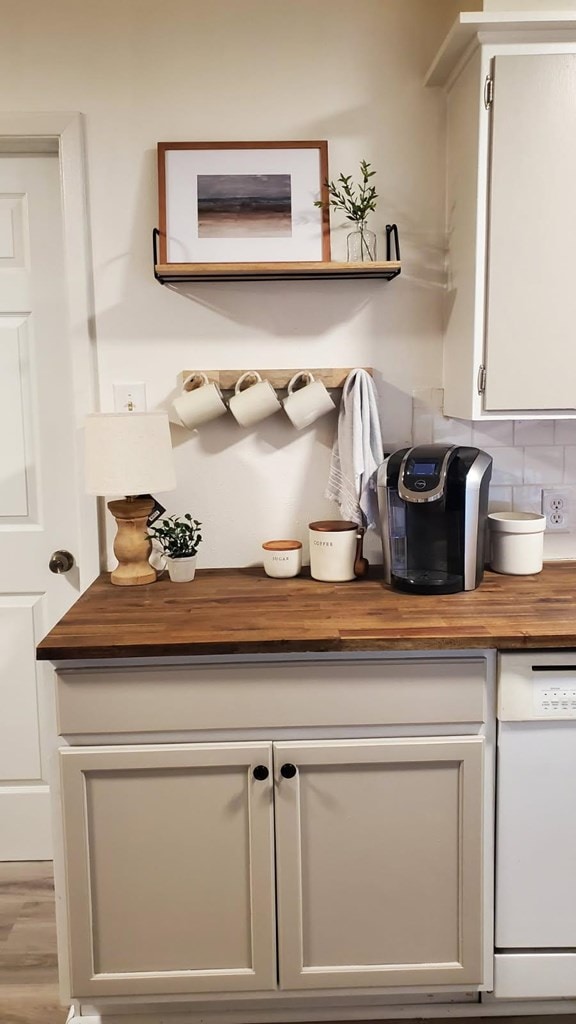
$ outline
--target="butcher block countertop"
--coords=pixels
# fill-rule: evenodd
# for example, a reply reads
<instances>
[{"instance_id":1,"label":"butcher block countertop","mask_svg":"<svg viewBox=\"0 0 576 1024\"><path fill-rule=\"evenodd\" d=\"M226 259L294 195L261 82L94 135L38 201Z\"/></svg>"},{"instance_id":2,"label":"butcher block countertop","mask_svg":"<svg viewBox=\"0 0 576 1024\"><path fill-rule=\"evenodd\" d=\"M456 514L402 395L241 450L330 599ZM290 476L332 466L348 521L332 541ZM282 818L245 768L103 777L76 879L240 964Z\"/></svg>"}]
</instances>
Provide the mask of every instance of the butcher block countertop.
<instances>
[{"instance_id":1,"label":"butcher block countertop","mask_svg":"<svg viewBox=\"0 0 576 1024\"><path fill-rule=\"evenodd\" d=\"M380 579L381 567L374 566L368 579L336 584L316 582L307 575L287 580L268 578L261 568L203 570L189 583L173 583L163 577L154 584L135 587L111 586L108 574L100 576L38 646L37 657L42 660L87 659L316 652L345 652L432 649L485 649L576 648L576 562L548 563L540 574L532 576L506 576L488 572L476 591L442 596L407 595L391 589Z\"/></svg>"}]
</instances>

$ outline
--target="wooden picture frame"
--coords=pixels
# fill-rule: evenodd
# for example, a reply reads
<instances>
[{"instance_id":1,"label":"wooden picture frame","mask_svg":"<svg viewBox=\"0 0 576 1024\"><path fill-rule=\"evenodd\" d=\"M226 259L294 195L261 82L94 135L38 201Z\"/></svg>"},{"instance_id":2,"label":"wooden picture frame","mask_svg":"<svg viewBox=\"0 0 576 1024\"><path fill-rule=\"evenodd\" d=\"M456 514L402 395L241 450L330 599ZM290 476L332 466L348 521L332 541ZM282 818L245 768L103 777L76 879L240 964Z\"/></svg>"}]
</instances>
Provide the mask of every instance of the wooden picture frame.
<instances>
[{"instance_id":1,"label":"wooden picture frame","mask_svg":"<svg viewBox=\"0 0 576 1024\"><path fill-rule=\"evenodd\" d=\"M327 141L288 141L282 142L158 142L159 226L159 260L161 264L269 263L330 262L330 239L327 182L328 181ZM321 209L313 204L320 200L325 204Z\"/></svg>"}]
</instances>

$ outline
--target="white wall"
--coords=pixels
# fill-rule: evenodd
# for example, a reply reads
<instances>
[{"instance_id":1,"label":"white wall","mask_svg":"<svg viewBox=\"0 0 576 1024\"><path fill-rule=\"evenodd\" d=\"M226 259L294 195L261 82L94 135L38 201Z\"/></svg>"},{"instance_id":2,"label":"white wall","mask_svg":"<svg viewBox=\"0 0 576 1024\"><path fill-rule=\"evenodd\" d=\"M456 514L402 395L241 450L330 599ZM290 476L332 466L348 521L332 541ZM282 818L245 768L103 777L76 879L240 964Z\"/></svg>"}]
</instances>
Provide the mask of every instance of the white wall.
<instances>
[{"instance_id":1,"label":"white wall","mask_svg":"<svg viewBox=\"0 0 576 1024\"><path fill-rule=\"evenodd\" d=\"M447 0L329 0L170 0L101 0L93 5L72 0L21 0L16 4L3 3L0 72L0 107L5 110L79 110L85 114L95 286L97 355L102 410L113 408L112 382L145 380L149 407L169 407L181 369L373 365L377 369L386 438L393 443L410 437L412 388L440 385L440 338L443 271L443 99L439 92L422 88L422 77L460 4ZM373 221L381 242L385 223L399 223L405 270L396 282L204 284L163 288L152 277L151 232L157 221L155 146L161 140L272 140L328 138L331 175L354 170L364 157L378 170L379 209ZM205 524L201 565L244 565L259 560L261 540L285 535L304 537L307 521L337 512L323 497L334 417L298 436L280 416L247 433L223 418L194 435L174 427L179 490L164 497L171 512L190 511ZM333 250L336 257L344 251L345 229L334 218Z\"/></svg>"}]
</instances>

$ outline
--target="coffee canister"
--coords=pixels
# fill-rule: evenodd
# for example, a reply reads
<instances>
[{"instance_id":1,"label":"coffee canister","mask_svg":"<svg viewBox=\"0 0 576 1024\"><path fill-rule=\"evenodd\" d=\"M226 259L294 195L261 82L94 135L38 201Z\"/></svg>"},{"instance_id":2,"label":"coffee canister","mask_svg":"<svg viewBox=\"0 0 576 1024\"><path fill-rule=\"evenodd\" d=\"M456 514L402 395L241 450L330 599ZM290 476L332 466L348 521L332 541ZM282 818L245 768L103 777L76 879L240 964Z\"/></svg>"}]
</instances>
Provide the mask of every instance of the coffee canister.
<instances>
[{"instance_id":1,"label":"coffee canister","mask_svg":"<svg viewBox=\"0 0 576 1024\"><path fill-rule=\"evenodd\" d=\"M364 529L353 522L335 520L313 522L309 524L310 569L313 579L329 582L347 582L365 574L369 565L362 555L362 542Z\"/></svg>"}]
</instances>

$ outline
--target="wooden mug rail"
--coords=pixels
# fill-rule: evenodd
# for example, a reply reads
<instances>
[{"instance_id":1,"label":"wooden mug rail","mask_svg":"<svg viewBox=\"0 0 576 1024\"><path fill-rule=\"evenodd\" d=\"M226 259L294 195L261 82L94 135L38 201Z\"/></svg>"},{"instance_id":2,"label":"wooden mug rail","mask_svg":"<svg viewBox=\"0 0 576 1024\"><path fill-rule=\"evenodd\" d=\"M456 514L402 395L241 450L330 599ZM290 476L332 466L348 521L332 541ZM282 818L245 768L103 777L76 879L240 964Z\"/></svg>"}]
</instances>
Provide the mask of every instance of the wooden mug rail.
<instances>
[{"instance_id":1,"label":"wooden mug rail","mask_svg":"<svg viewBox=\"0 0 576 1024\"><path fill-rule=\"evenodd\" d=\"M291 369L262 369L255 367L250 367L264 379L268 379L276 390L285 390L291 378L300 370L307 370L314 376L315 380L323 382L327 389L341 389L347 378L354 368L315 368L302 365ZM182 384L186 378L195 373L204 373L210 382L217 383L222 391L233 391L238 380L246 370L208 370L200 368L182 371L180 375L180 383ZM368 374L372 375L372 368L363 367Z\"/></svg>"}]
</instances>

